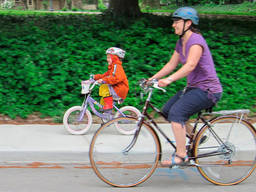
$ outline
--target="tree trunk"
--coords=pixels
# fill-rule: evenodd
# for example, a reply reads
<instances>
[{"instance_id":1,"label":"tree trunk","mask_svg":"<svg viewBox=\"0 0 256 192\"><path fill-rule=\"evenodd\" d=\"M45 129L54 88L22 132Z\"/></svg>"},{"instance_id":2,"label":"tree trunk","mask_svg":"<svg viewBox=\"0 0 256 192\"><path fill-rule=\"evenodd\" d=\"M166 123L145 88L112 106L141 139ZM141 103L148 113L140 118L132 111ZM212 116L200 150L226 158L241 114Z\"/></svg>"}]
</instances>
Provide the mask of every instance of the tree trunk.
<instances>
[{"instance_id":1,"label":"tree trunk","mask_svg":"<svg viewBox=\"0 0 256 192\"><path fill-rule=\"evenodd\" d=\"M138 0L110 0L109 8L108 9L114 17L124 16L125 17L137 17L141 15L142 14L139 7Z\"/></svg>"},{"instance_id":2,"label":"tree trunk","mask_svg":"<svg viewBox=\"0 0 256 192\"><path fill-rule=\"evenodd\" d=\"M183 0L183 4L186 5L188 5L188 0Z\"/></svg>"},{"instance_id":3,"label":"tree trunk","mask_svg":"<svg viewBox=\"0 0 256 192\"><path fill-rule=\"evenodd\" d=\"M38 0L34 0L34 9L37 10L39 9L38 2Z\"/></svg>"},{"instance_id":4,"label":"tree trunk","mask_svg":"<svg viewBox=\"0 0 256 192\"><path fill-rule=\"evenodd\" d=\"M95 0L94 3L96 4L96 8L98 11L98 0Z\"/></svg>"},{"instance_id":5,"label":"tree trunk","mask_svg":"<svg viewBox=\"0 0 256 192\"><path fill-rule=\"evenodd\" d=\"M70 10L72 9L72 0L66 0L65 3L64 7L65 7Z\"/></svg>"},{"instance_id":6,"label":"tree trunk","mask_svg":"<svg viewBox=\"0 0 256 192\"><path fill-rule=\"evenodd\" d=\"M27 0L23 0L23 2L25 10L28 10Z\"/></svg>"}]
</instances>

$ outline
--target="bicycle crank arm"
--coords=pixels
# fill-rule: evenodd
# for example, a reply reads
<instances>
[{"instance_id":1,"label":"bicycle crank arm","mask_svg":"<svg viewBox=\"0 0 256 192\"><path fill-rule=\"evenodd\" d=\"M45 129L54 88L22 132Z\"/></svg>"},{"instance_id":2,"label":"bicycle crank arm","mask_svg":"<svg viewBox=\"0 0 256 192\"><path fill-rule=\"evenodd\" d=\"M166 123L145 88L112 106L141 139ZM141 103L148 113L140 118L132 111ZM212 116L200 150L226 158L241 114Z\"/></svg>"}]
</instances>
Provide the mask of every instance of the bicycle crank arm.
<instances>
[{"instance_id":1,"label":"bicycle crank arm","mask_svg":"<svg viewBox=\"0 0 256 192\"><path fill-rule=\"evenodd\" d=\"M218 164L220 163L214 164L203 164L201 165L194 162L192 162L188 165L187 166L205 167L214 167L222 165L225 166L231 166L231 164Z\"/></svg>"}]
</instances>

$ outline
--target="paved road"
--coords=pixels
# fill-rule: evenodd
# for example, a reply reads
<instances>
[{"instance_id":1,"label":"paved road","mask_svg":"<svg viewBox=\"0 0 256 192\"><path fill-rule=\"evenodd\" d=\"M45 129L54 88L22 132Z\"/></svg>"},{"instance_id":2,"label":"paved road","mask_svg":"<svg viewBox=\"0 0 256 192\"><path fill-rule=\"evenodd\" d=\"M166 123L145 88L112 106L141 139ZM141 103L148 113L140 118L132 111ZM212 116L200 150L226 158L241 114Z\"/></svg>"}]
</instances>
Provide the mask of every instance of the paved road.
<instances>
[{"instance_id":1,"label":"paved road","mask_svg":"<svg viewBox=\"0 0 256 192\"><path fill-rule=\"evenodd\" d=\"M255 173L243 183L233 186L226 186L226 187L214 185L204 180L199 174L195 168L178 169L172 170L165 168L157 169L152 177L144 183L136 187L122 189L109 186L97 178L92 169L88 169L82 164L45 164L37 165L39 168L35 168L37 164L19 164L19 166L23 166L28 168L16 168L11 166L0 169L0 191L3 192L72 192L70 191L79 192L117 192L121 191L142 192L168 192L172 191L187 192L195 191L200 192L245 192L243 191L251 192L255 191L256 184L255 179Z\"/></svg>"},{"instance_id":2,"label":"paved road","mask_svg":"<svg viewBox=\"0 0 256 192\"><path fill-rule=\"evenodd\" d=\"M144 183L134 188L123 189L111 187L99 180L90 167L88 156L89 143L94 132L100 125L95 125L87 135L79 136L70 135L64 129L62 125L0 125L0 192L68 192L72 191L76 192L93 191L101 192L116 191L137 191L142 192L169 191L171 190L184 192L193 190L198 192L203 191L214 192L212 191L228 192L255 191L256 185L255 178L256 172L244 182L236 186L226 187L216 186L206 181L201 177L196 168L176 169L158 168L152 177ZM163 124L163 130L171 137L170 125Z\"/></svg>"}]
</instances>

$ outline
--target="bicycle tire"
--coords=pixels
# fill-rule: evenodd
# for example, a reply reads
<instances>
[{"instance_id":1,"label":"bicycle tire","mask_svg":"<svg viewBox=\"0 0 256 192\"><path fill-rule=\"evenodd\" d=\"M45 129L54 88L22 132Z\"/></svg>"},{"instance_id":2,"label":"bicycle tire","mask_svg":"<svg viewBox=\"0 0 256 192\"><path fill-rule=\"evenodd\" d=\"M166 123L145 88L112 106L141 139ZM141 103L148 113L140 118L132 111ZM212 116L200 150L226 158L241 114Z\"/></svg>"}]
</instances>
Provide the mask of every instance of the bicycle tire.
<instances>
[{"instance_id":1,"label":"bicycle tire","mask_svg":"<svg viewBox=\"0 0 256 192\"><path fill-rule=\"evenodd\" d=\"M64 126L66 129L70 134L79 135L84 134L89 131L90 128L92 124L92 116L90 111L88 110L87 109L82 120L80 121L78 121L80 113L81 113L82 109L82 107L80 106L73 106L66 111L63 118L63 122Z\"/></svg>"},{"instance_id":2,"label":"bicycle tire","mask_svg":"<svg viewBox=\"0 0 256 192\"><path fill-rule=\"evenodd\" d=\"M89 155L90 161L93 169L97 176L103 181L108 184L112 186L119 187L130 187L135 186L144 182L152 175L158 164L161 148L158 136L157 135L150 125L143 122L141 128L141 129L135 144L129 152L124 152L124 150L131 142L134 136L135 135L120 135L117 130L115 126L116 122L123 126L136 126L138 121L136 118L128 117L119 117L108 122L100 127L96 132L91 141Z\"/></svg>"},{"instance_id":3,"label":"bicycle tire","mask_svg":"<svg viewBox=\"0 0 256 192\"><path fill-rule=\"evenodd\" d=\"M199 165L197 168L202 176L207 180L214 184L226 186L230 185L234 185L240 183L250 176L254 170L256 166L256 132L253 126L248 122L237 117L233 116L222 116L217 118L210 121L212 129L219 137L223 142L223 143L217 141L216 137L213 136L213 134L207 125L202 128L197 135L195 142L194 149L195 163ZM215 152L215 155L206 157L201 157L199 156L210 152L211 153ZM223 154L216 155L216 153L221 153ZM202 141L203 136L205 140Z\"/></svg>"},{"instance_id":4,"label":"bicycle tire","mask_svg":"<svg viewBox=\"0 0 256 192\"><path fill-rule=\"evenodd\" d=\"M125 106L119 109L124 115L129 117L133 117L137 119L138 119L141 114L141 112L136 108L132 106ZM116 126L117 131L122 134L134 134L135 130L135 128L119 126L119 124L115 124ZM122 114L118 111L117 111L114 117L117 118L122 116Z\"/></svg>"}]
</instances>

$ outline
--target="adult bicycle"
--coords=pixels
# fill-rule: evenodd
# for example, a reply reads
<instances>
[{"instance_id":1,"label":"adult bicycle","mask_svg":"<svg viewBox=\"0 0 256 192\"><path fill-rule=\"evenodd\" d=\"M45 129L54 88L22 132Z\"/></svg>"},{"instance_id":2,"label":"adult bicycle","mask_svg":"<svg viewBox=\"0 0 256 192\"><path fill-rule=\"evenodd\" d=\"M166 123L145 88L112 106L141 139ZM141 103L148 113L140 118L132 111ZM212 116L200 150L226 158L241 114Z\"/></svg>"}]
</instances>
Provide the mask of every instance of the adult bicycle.
<instances>
[{"instance_id":1,"label":"adult bicycle","mask_svg":"<svg viewBox=\"0 0 256 192\"><path fill-rule=\"evenodd\" d=\"M162 88L158 87L157 81L153 81L149 84L144 80L140 82L140 86L147 92L147 96L141 116L139 118L127 117L120 117L112 120L101 126L96 132L91 140L89 156L92 167L97 176L103 181L110 185L118 187L130 187L135 186L144 182L152 175L156 168L161 167L160 162L163 154L159 136L165 139L175 151L176 150L175 141L172 141L151 117L147 112L149 107L159 114L163 115L150 101L154 90L159 90L166 91ZM187 167L195 166L203 177L214 184L219 185L232 185L237 184L243 181L251 175L256 166L256 132L254 127L244 117L250 110L227 110L223 111L202 113L204 112L199 112L194 123L192 134L187 139L187 150L189 158L189 163L183 166ZM131 135L117 135L115 127L116 123L124 128L128 127L137 130ZM207 117L212 114L214 117Z\"/></svg>"},{"instance_id":2,"label":"adult bicycle","mask_svg":"<svg viewBox=\"0 0 256 192\"><path fill-rule=\"evenodd\" d=\"M68 109L65 113L63 118L63 122L64 126L69 133L77 135L84 134L89 131L91 127L93 122L92 115L89 109L90 108L92 112L102 120L102 124L114 118L121 117L119 116L125 117L129 116L138 117L140 116L140 111L136 108L132 106L125 106L119 109L116 105L119 101L114 99L113 110L116 114L110 113L104 113L103 106L95 100L92 96L92 92L95 86L99 84L98 82L93 79L92 75L89 80L82 82L82 94L85 94L84 100L81 106L74 106ZM135 132L135 129L125 128L116 124L115 126L118 132L122 134L131 134Z\"/></svg>"}]
</instances>

